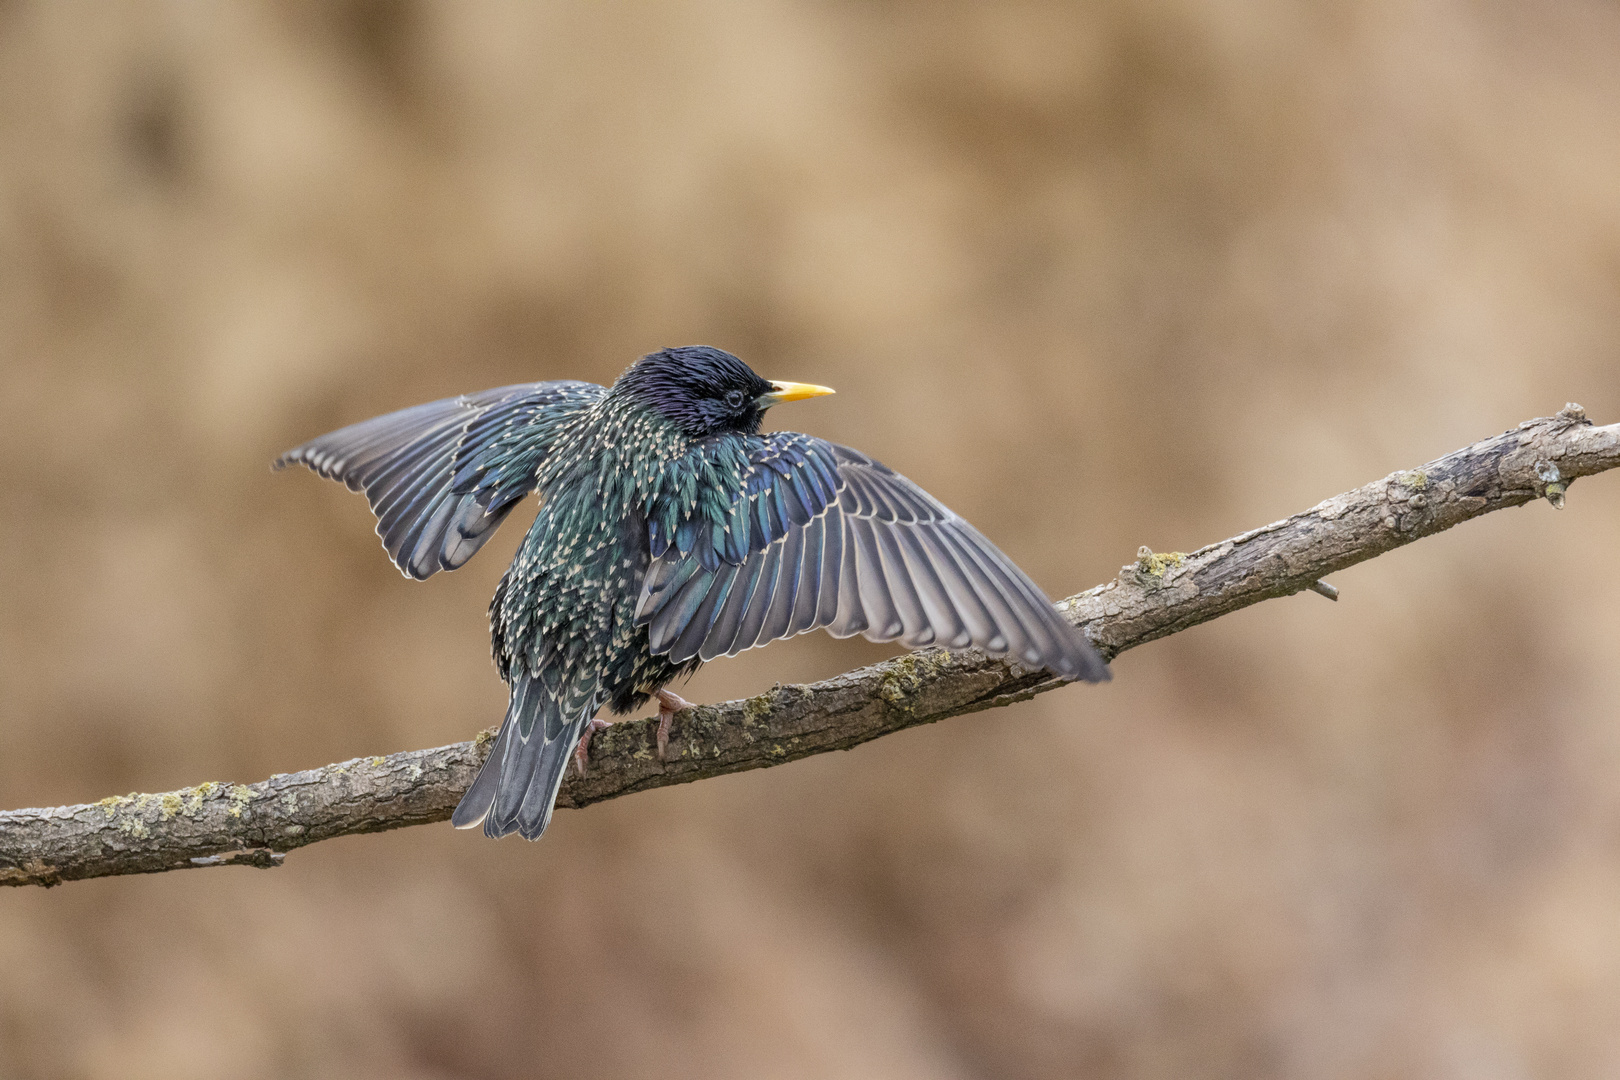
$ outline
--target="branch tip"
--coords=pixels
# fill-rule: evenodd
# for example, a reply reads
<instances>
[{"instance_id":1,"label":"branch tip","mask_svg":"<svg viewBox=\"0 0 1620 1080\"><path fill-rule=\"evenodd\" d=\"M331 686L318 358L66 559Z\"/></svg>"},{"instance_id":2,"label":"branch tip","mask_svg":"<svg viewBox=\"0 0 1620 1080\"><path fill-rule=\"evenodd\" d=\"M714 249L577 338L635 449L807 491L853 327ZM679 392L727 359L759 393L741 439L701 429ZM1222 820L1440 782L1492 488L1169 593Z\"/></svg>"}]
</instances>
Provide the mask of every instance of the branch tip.
<instances>
[{"instance_id":1,"label":"branch tip","mask_svg":"<svg viewBox=\"0 0 1620 1080\"><path fill-rule=\"evenodd\" d=\"M1339 590L1333 585L1323 580L1316 580L1306 587L1311 591L1332 601L1337 601L1339 597Z\"/></svg>"}]
</instances>

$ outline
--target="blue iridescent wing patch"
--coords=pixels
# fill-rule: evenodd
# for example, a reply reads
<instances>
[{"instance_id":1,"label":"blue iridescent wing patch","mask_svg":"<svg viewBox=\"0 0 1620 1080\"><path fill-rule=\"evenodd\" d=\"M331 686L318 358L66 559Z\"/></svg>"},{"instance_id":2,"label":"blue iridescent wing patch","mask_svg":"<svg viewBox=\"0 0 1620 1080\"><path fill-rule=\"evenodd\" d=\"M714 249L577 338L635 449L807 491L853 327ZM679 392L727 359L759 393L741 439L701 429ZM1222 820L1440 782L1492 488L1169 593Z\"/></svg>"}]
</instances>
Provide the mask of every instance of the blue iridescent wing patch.
<instances>
[{"instance_id":1,"label":"blue iridescent wing patch","mask_svg":"<svg viewBox=\"0 0 1620 1080\"><path fill-rule=\"evenodd\" d=\"M648 628L651 650L677 663L728 655L819 627L841 637L859 633L875 641L899 640L910 647L975 648L1070 678L1107 679L1107 668L1079 631L1068 623L1033 582L972 526L904 477L855 450L802 434L779 433L748 439L747 466L739 469L733 501L718 513L685 516L649 515L649 535L653 557L638 604L637 620Z\"/></svg>"}]
</instances>

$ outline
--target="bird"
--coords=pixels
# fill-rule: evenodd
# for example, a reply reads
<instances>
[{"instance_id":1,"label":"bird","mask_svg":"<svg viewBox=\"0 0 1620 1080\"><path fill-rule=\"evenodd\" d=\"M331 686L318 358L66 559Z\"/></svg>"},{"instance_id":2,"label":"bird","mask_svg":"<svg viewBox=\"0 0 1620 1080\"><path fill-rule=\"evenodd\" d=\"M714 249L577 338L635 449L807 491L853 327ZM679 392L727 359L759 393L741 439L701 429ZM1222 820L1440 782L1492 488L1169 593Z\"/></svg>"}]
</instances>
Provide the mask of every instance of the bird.
<instances>
[{"instance_id":1,"label":"bird","mask_svg":"<svg viewBox=\"0 0 1620 1080\"><path fill-rule=\"evenodd\" d=\"M859 451L804 433L760 430L768 408L834 393L828 386L765 379L732 353L708 346L663 348L632 363L610 387L570 379L511 385L416 406L348 426L285 452L272 467L299 464L366 495L387 555L405 576L418 580L463 566L528 495L537 494L540 508L488 608L494 663L511 696L490 754L451 817L455 827L536 839L545 831L570 759L584 769L599 710L623 714L659 699L658 757L665 758L672 715L690 705L667 687L705 662L816 629L916 648L977 649L1068 680L1105 681L1110 669L1089 642L1014 563L967 522L906 478Z\"/></svg>"}]
</instances>

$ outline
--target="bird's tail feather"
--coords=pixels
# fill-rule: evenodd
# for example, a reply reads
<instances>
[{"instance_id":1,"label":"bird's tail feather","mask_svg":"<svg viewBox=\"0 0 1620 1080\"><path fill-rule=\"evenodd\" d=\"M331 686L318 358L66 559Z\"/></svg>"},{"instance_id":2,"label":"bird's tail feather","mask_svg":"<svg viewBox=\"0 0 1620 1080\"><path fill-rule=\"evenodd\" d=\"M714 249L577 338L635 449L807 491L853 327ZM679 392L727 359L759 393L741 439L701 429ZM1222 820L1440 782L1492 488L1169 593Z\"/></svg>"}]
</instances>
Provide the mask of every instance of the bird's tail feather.
<instances>
[{"instance_id":1,"label":"bird's tail feather","mask_svg":"<svg viewBox=\"0 0 1620 1080\"><path fill-rule=\"evenodd\" d=\"M541 680L515 670L508 713L490 755L450 819L456 828L470 828L482 823L486 835L497 839L515 830L527 839L536 840L548 825L568 762L585 726L599 706L594 694L549 691Z\"/></svg>"}]
</instances>

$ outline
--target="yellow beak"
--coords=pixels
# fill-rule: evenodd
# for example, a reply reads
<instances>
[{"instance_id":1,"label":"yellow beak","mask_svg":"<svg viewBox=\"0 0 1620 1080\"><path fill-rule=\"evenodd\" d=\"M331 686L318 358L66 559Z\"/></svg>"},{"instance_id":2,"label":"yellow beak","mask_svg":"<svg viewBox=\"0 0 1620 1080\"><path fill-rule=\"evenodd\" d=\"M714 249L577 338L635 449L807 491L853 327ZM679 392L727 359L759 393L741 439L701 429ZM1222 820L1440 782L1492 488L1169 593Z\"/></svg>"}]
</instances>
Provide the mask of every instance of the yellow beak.
<instances>
[{"instance_id":1,"label":"yellow beak","mask_svg":"<svg viewBox=\"0 0 1620 1080\"><path fill-rule=\"evenodd\" d=\"M835 394L834 389L824 386L784 381L772 381L773 391L756 400L760 408L768 408L776 404Z\"/></svg>"}]
</instances>

